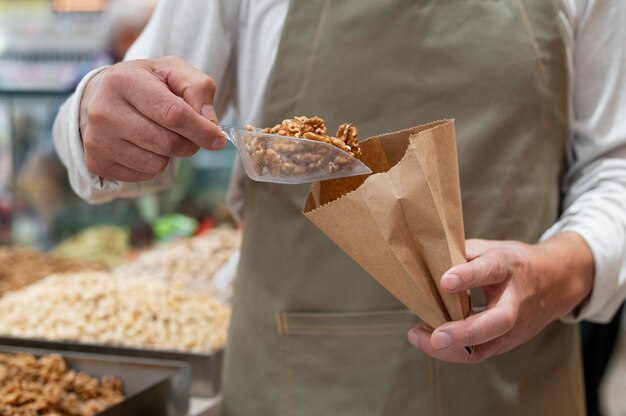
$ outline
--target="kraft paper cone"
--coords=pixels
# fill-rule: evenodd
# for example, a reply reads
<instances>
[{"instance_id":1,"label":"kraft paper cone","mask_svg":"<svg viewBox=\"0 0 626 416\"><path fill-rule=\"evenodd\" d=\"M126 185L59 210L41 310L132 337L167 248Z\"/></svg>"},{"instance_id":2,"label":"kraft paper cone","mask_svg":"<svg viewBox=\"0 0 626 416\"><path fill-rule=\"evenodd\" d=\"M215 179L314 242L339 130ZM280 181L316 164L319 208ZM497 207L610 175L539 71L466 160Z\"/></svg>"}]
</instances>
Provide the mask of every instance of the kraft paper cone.
<instances>
[{"instance_id":1,"label":"kraft paper cone","mask_svg":"<svg viewBox=\"0 0 626 416\"><path fill-rule=\"evenodd\" d=\"M362 143L364 161L374 172L370 175L319 182L312 185L303 213L324 233L390 292L429 325L436 327L450 320L459 320L470 315L469 294L452 295L442 291L438 284L444 272L454 265L465 262L464 249L464 237L454 121L444 120L402 131L371 138Z\"/></svg>"}]
</instances>

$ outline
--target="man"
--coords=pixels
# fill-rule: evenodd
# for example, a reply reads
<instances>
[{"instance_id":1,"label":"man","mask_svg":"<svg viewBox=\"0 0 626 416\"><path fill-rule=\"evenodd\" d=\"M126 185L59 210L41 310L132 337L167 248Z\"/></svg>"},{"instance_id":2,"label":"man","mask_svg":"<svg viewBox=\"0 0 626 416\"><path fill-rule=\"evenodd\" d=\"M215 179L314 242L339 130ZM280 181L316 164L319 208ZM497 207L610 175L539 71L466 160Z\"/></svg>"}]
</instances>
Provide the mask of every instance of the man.
<instances>
[{"instance_id":1,"label":"man","mask_svg":"<svg viewBox=\"0 0 626 416\"><path fill-rule=\"evenodd\" d=\"M332 126L348 120L359 126L364 137L447 117L456 117L464 214L467 238L467 253L469 262L442 275L442 285L452 292L482 287L486 299L476 299L477 313L463 322L452 322L434 330L418 325L407 336L421 352L406 343L406 330L416 319L300 214L307 188L235 181L243 195L244 240L226 360L223 412L228 415L381 415L429 414L440 415L543 415L584 413L577 329L558 320L608 319L623 297L626 220L626 123L616 115L626 108L625 98L618 92L624 83L626 6L621 2L563 0L483 1L263 0L163 1L124 63L89 74L59 114L55 129L56 144L77 194L95 203L169 186L176 168L171 159L192 155L201 147L217 151L225 142L214 123L229 103L236 106L242 122L265 127L297 114L320 115ZM462 347L468 345L477 346L470 357Z\"/></svg>"}]
</instances>

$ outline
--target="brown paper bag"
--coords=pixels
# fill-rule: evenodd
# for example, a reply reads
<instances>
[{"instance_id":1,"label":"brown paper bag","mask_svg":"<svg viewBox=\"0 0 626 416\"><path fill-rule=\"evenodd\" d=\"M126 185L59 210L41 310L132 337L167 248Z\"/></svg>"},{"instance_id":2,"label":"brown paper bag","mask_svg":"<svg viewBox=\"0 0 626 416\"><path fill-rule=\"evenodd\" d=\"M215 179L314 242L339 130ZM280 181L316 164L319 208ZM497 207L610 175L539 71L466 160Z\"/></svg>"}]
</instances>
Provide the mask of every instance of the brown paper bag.
<instances>
[{"instance_id":1,"label":"brown paper bag","mask_svg":"<svg viewBox=\"0 0 626 416\"><path fill-rule=\"evenodd\" d=\"M464 236L454 122L449 119L398 132L370 138L362 143L364 162L375 172L370 175L319 182L312 185L304 210L304 215L389 291L430 326L436 327L450 320L459 320L470 315L469 295L452 295L442 291L439 286L440 277L452 266L464 262Z\"/></svg>"}]
</instances>

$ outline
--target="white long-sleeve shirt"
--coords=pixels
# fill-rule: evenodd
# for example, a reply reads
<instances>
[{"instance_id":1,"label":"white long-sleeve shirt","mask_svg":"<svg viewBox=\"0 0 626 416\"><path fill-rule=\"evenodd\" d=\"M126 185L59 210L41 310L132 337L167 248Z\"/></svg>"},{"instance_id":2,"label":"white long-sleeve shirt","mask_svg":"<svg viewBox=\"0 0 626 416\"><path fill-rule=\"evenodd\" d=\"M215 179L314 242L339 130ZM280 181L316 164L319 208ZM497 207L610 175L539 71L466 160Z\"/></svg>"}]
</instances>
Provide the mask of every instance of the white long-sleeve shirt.
<instances>
[{"instance_id":1,"label":"white long-sleeve shirt","mask_svg":"<svg viewBox=\"0 0 626 416\"><path fill-rule=\"evenodd\" d=\"M609 320L626 296L626 0L561 0L560 15L564 29L571 83L570 100L571 107L569 148L566 173L563 183L564 211L559 219L541 238L546 239L560 232L572 231L581 235L590 247L595 259L595 279L592 295L577 316L564 317L565 320L585 319L603 321ZM258 124L266 86L277 53L282 27L288 10L288 0L161 0L148 26L128 53L126 59L154 58L166 55L180 56L212 77L218 86L216 105L219 116L229 104L234 105L243 124ZM89 173L85 165L78 123L80 101L86 84L100 70L96 70L86 76L59 112L54 129L55 144L60 157L67 168L72 187L79 196L91 202L105 202L118 197L130 197L164 188L172 184L176 167L174 162L160 175L151 181L140 183L125 183L101 179Z\"/></svg>"}]
</instances>

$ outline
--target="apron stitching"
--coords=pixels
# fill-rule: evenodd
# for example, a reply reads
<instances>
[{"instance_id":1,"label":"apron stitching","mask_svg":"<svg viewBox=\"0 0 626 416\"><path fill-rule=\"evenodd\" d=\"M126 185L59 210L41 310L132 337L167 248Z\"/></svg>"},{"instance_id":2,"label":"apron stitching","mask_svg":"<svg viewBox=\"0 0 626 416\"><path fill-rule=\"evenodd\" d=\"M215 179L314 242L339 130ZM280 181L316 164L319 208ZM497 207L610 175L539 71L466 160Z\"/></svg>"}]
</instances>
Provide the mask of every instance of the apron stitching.
<instances>
[{"instance_id":1,"label":"apron stitching","mask_svg":"<svg viewBox=\"0 0 626 416\"><path fill-rule=\"evenodd\" d=\"M280 362L280 414L282 416L288 416L288 407L287 403L288 397L288 373L287 366L288 366L286 350L286 342L288 342L288 338L280 336L278 339ZM279 311L276 315L276 322L278 333L281 335L285 334L283 326L283 313Z\"/></svg>"},{"instance_id":2,"label":"apron stitching","mask_svg":"<svg viewBox=\"0 0 626 416\"><path fill-rule=\"evenodd\" d=\"M434 363L435 367L435 380L436 396L435 394L436 400L436 411L438 416L442 416L441 387L440 367L440 363L439 361L435 361Z\"/></svg>"},{"instance_id":3,"label":"apron stitching","mask_svg":"<svg viewBox=\"0 0 626 416\"><path fill-rule=\"evenodd\" d=\"M330 0L325 0L320 14L320 18L315 32L311 51L300 90L295 101L293 114L297 114L302 100L308 87L312 73L316 55L318 50L322 35L325 21L328 14L328 10L330 5Z\"/></svg>"},{"instance_id":4,"label":"apron stitching","mask_svg":"<svg viewBox=\"0 0 626 416\"><path fill-rule=\"evenodd\" d=\"M276 329L278 334L280 335L284 334L283 333L281 318L282 314L277 312L275 322L276 320Z\"/></svg>"},{"instance_id":5,"label":"apron stitching","mask_svg":"<svg viewBox=\"0 0 626 416\"><path fill-rule=\"evenodd\" d=\"M432 402L432 406L433 414L435 414L435 407L434 386L432 370L432 360L430 357L426 357L427 364L428 382L428 387L431 399L432 398L433 398Z\"/></svg>"},{"instance_id":6,"label":"apron stitching","mask_svg":"<svg viewBox=\"0 0 626 416\"><path fill-rule=\"evenodd\" d=\"M289 333L289 328L286 314L283 313L281 314L282 318L282 325L284 333L287 334Z\"/></svg>"},{"instance_id":7,"label":"apron stitching","mask_svg":"<svg viewBox=\"0 0 626 416\"><path fill-rule=\"evenodd\" d=\"M384 335L403 334L406 330L398 330L394 331L374 331L368 332L364 331L342 332L335 332L313 331L292 331L289 335L317 335L340 336L345 336L368 335Z\"/></svg>"},{"instance_id":8,"label":"apron stitching","mask_svg":"<svg viewBox=\"0 0 626 416\"><path fill-rule=\"evenodd\" d=\"M548 79L547 72L542 59L539 46L537 42L537 37L530 20L526 7L523 2L523 0L516 0L521 13L522 19L530 37L531 42L533 46L534 51L538 61L543 82L546 87L548 86Z\"/></svg>"},{"instance_id":9,"label":"apron stitching","mask_svg":"<svg viewBox=\"0 0 626 416\"><path fill-rule=\"evenodd\" d=\"M287 365L287 361L285 351L285 343L287 340L287 338L281 337L279 340L279 349L281 361L281 415L285 416L288 414L287 407L287 394L286 387L288 383L286 379L287 377L287 371L286 369Z\"/></svg>"},{"instance_id":10,"label":"apron stitching","mask_svg":"<svg viewBox=\"0 0 626 416\"><path fill-rule=\"evenodd\" d=\"M582 367L575 364L581 362L582 358L581 347L580 343L576 342L574 344L573 356L569 359L573 362L571 366L575 374L571 383L572 395L578 403L578 409L585 409L585 401L584 397L581 393L581 387L584 386L584 381L582 371ZM559 338L564 352L568 349L568 344L564 336ZM574 339L578 340L580 336L578 328L574 328ZM572 407L576 410L576 404ZM579 416L583 414L583 412L579 412Z\"/></svg>"},{"instance_id":11,"label":"apron stitching","mask_svg":"<svg viewBox=\"0 0 626 416\"><path fill-rule=\"evenodd\" d=\"M392 322L415 321L416 317L410 310L404 309L406 310L389 310L381 311L359 312L287 312L281 312L291 319L310 319L314 318L321 319L332 319L336 318L349 319L370 319L373 317L383 317L392 319Z\"/></svg>"},{"instance_id":12,"label":"apron stitching","mask_svg":"<svg viewBox=\"0 0 626 416\"><path fill-rule=\"evenodd\" d=\"M306 324L302 325L297 325L291 324L290 328L293 330L306 330L310 329L325 330L341 330L345 329L350 330L360 330L389 329L393 328L396 329L406 329L407 331L411 328L413 324L406 324L384 324L362 325L310 325Z\"/></svg>"},{"instance_id":13,"label":"apron stitching","mask_svg":"<svg viewBox=\"0 0 626 416\"><path fill-rule=\"evenodd\" d=\"M290 353L290 349L289 338L286 338L286 353L287 361L286 365L287 369L287 416L291 414L292 402L291 404L292 398L292 391L291 393L292 385L292 375L291 366L289 361Z\"/></svg>"}]
</instances>

